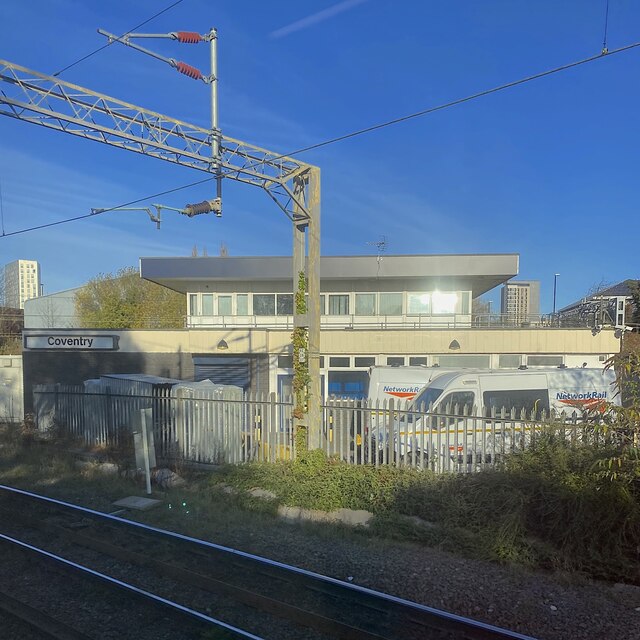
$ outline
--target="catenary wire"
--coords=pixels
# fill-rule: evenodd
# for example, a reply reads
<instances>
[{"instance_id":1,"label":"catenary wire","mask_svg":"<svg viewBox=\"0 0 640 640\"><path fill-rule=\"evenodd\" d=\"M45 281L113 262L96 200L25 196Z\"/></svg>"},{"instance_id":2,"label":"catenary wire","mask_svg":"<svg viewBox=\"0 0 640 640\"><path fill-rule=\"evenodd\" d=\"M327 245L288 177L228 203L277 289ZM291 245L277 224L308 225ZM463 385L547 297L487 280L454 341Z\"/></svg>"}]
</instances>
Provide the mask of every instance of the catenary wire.
<instances>
[{"instance_id":1,"label":"catenary wire","mask_svg":"<svg viewBox=\"0 0 640 640\"><path fill-rule=\"evenodd\" d=\"M154 198L172 193L205 183L214 180L213 176L189 184L167 190L153 194L111 207L105 209L95 213L86 214L53 222L22 229L12 232L3 234L1 237L7 237L55 226L69 222L76 221L97 216L105 213L145 201Z\"/></svg>"},{"instance_id":2,"label":"catenary wire","mask_svg":"<svg viewBox=\"0 0 640 640\"><path fill-rule=\"evenodd\" d=\"M605 20L604 29L603 41L602 50L602 54L607 54L607 36L608 28L609 6L609 0L606 0Z\"/></svg>"},{"instance_id":3,"label":"catenary wire","mask_svg":"<svg viewBox=\"0 0 640 640\"><path fill-rule=\"evenodd\" d=\"M558 73L639 47L640 41L613 50L606 53L602 53L529 76L461 98L365 128L292 151L275 157L271 161L298 155L305 152L326 146L362 135L390 126L462 104L495 93ZM100 213L105 213L119 208L185 189L213 180L215 176L206 179L171 189L167 191L143 197L133 201L106 209ZM101 214L88 214L61 220L51 223L22 229L0 236L5 237L33 231L52 226L96 216Z\"/></svg>"},{"instance_id":4,"label":"catenary wire","mask_svg":"<svg viewBox=\"0 0 640 640\"><path fill-rule=\"evenodd\" d=\"M183 2L183 0L176 0L176 1L150 17L144 21L136 25L120 36L121 38L127 35L158 17L169 10ZM99 52L110 46L113 42L107 42L106 44L85 55L62 69L54 73L52 77L56 77L64 72Z\"/></svg>"},{"instance_id":5,"label":"catenary wire","mask_svg":"<svg viewBox=\"0 0 640 640\"><path fill-rule=\"evenodd\" d=\"M279 156L271 160L277 160L289 156L293 156L362 135L377 130L452 107L536 80L564 71L607 57L639 47L640 41L607 52L603 52L593 56L548 70L514 81L485 90L445 103L358 130L330 139L298 149L290 153Z\"/></svg>"}]
</instances>

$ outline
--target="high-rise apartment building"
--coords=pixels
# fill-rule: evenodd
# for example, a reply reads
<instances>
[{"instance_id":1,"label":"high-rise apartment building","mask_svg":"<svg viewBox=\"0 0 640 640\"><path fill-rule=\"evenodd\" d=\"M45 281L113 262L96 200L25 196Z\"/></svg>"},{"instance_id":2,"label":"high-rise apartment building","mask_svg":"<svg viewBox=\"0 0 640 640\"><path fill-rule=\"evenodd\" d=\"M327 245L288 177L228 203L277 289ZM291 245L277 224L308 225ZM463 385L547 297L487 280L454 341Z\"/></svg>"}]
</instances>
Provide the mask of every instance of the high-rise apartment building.
<instances>
[{"instance_id":1,"label":"high-rise apartment building","mask_svg":"<svg viewBox=\"0 0 640 640\"><path fill-rule=\"evenodd\" d=\"M511 281L504 284L501 291L501 311L507 323L520 324L527 322L538 323L540 311L540 285L539 281Z\"/></svg>"},{"instance_id":2,"label":"high-rise apartment building","mask_svg":"<svg viewBox=\"0 0 640 640\"><path fill-rule=\"evenodd\" d=\"M40 266L37 261L29 260L17 260L6 265L4 269L4 303L6 307L23 309L25 300L40 296L41 283Z\"/></svg>"}]
</instances>

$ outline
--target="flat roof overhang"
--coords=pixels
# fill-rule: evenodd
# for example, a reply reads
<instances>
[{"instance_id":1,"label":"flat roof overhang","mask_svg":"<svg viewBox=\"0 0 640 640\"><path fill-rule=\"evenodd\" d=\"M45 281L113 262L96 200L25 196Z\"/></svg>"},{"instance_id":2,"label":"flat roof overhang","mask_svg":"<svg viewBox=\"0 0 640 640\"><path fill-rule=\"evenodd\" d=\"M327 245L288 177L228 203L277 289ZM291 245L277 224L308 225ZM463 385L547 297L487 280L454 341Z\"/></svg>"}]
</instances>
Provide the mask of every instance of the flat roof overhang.
<instances>
[{"instance_id":1,"label":"flat roof overhang","mask_svg":"<svg viewBox=\"0 0 640 640\"><path fill-rule=\"evenodd\" d=\"M518 275L519 254L456 254L451 255L385 255L379 259L376 255L358 256L325 256L321 258L320 267L321 280L383 280L391 284L395 281L419 280L424 286L444 289L448 287L472 290L474 298ZM250 256L241 257L140 257L140 274L142 278L183 293L195 290L201 282L293 281L291 256Z\"/></svg>"}]
</instances>

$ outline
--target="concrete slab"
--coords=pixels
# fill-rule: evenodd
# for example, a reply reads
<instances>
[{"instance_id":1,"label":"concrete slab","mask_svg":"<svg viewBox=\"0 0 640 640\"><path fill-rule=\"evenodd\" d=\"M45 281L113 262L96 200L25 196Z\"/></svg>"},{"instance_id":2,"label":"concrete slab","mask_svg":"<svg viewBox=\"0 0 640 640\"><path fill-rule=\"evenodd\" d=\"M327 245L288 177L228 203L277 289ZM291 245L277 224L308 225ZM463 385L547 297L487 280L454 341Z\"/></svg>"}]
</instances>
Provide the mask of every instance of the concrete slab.
<instances>
[{"instance_id":1,"label":"concrete slab","mask_svg":"<svg viewBox=\"0 0 640 640\"><path fill-rule=\"evenodd\" d=\"M161 504L161 500L135 496L129 496L113 503L114 506L120 507L128 509L145 511L153 508Z\"/></svg>"}]
</instances>

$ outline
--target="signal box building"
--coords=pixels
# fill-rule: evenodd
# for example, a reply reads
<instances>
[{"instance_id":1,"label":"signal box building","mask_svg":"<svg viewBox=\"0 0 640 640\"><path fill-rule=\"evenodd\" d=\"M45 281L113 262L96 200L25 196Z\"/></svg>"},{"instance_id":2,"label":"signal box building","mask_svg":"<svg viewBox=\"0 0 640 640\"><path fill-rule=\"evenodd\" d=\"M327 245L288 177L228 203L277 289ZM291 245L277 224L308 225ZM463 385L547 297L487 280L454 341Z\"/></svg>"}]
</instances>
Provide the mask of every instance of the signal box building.
<instances>
[{"instance_id":1,"label":"signal box building","mask_svg":"<svg viewBox=\"0 0 640 640\"><path fill-rule=\"evenodd\" d=\"M594 335L588 330L541 327L473 327L472 300L506 282L518 274L517 254L473 255L333 256L321 258L321 386L324 396L360 397L366 394L370 365L516 368L520 366L599 366L620 347L611 330ZM253 391L290 393L293 370L291 343L294 281L291 257L153 257L140 259L140 277L186 294L184 328L179 330L114 330L37 328L24 330L25 404L29 406L32 384L48 382L76 383L105 374L140 373L187 380L209 379L218 383L236 384Z\"/></svg>"}]
</instances>

